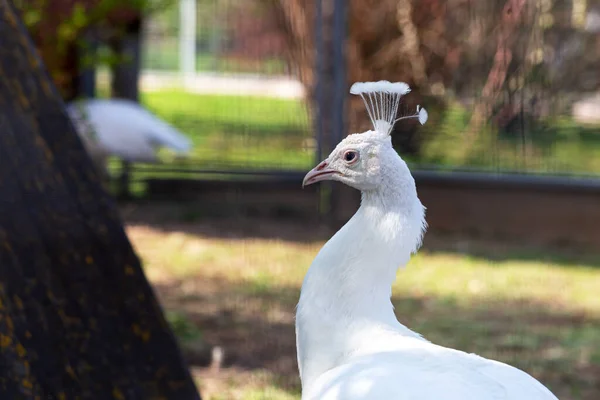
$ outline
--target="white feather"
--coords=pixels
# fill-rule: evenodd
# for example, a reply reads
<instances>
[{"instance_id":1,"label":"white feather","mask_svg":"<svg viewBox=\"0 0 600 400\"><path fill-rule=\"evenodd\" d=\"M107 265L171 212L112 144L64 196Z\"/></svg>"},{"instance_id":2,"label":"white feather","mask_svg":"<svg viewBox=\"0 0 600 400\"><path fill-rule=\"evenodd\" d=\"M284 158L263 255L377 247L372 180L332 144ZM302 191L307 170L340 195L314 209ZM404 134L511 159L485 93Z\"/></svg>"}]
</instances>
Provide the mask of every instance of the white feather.
<instances>
[{"instance_id":1,"label":"white feather","mask_svg":"<svg viewBox=\"0 0 600 400\"><path fill-rule=\"evenodd\" d=\"M536 400L556 400L555 396L542 385L525 373L508 365L484 359L480 357L425 343L414 343L409 347L410 339L406 339L407 348L355 357L347 362L325 373L302 399L337 400L371 400L382 399L405 400L503 400L509 399Z\"/></svg>"},{"instance_id":2,"label":"white feather","mask_svg":"<svg viewBox=\"0 0 600 400\"><path fill-rule=\"evenodd\" d=\"M411 255L419 249L426 226L425 209L418 198L414 180L406 164L393 149L390 136L381 133L391 130L389 120L374 120L376 130L347 136L328 157L306 176L336 180L360 190L362 194L361 206L350 220L325 244L314 260L304 279L296 315L296 341L303 400L558 400L551 392L527 373L505 364L430 343L398 321L390 300L392 287L398 268L407 265ZM353 92L360 93L381 89L379 83L353 85ZM428 117L425 110L419 107L415 116L423 124ZM351 159L345 158L349 151L357 154Z\"/></svg>"},{"instance_id":3,"label":"white feather","mask_svg":"<svg viewBox=\"0 0 600 400\"><path fill-rule=\"evenodd\" d=\"M408 94L410 92L410 88L408 84L401 82L392 83L386 80L382 80L375 82L357 82L352 85L350 89L350 93L353 94L358 95L362 93L368 93L379 92L394 93L402 95Z\"/></svg>"},{"instance_id":4,"label":"white feather","mask_svg":"<svg viewBox=\"0 0 600 400\"><path fill-rule=\"evenodd\" d=\"M92 155L97 154L113 155L131 162L157 162L156 147L165 147L179 153L189 152L192 142L183 134L133 101L118 99L92 99L90 100L81 100L68 105L67 110L73 121L78 134L83 138L87 149Z\"/></svg>"},{"instance_id":5,"label":"white feather","mask_svg":"<svg viewBox=\"0 0 600 400\"><path fill-rule=\"evenodd\" d=\"M397 119L396 116L401 97L410 92L410 88L407 83L401 82L392 83L385 80L374 82L357 82L352 85L349 93L361 96L375 130L383 134L390 134L395 122L404 118L418 118L422 125L427 121L427 113L424 108L420 110L418 105L416 115L404 117Z\"/></svg>"},{"instance_id":6,"label":"white feather","mask_svg":"<svg viewBox=\"0 0 600 400\"><path fill-rule=\"evenodd\" d=\"M418 116L419 122L423 125L427 122L428 118L428 114L426 110L423 108L419 109L421 110L418 109Z\"/></svg>"}]
</instances>

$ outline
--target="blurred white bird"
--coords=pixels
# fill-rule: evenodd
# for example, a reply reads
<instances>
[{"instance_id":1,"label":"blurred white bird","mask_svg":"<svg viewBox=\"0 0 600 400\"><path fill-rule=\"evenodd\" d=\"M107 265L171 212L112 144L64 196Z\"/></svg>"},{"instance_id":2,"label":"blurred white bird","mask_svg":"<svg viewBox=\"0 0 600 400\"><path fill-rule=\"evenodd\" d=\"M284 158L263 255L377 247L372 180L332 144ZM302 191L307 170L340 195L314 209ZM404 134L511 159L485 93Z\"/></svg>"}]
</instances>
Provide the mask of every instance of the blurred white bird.
<instances>
[{"instance_id":1,"label":"blurred white bird","mask_svg":"<svg viewBox=\"0 0 600 400\"><path fill-rule=\"evenodd\" d=\"M391 287L399 267L405 265L420 246L426 228L425 209L418 198L414 180L406 164L392 147L390 133L395 122L400 97L410 91L407 84L382 82L355 83L350 92L363 98L375 129L346 137L327 158L305 176L303 186L326 180L335 180L362 191L362 201L359 210L324 246L314 260L303 282L296 318L297 353L304 400L557 400L550 391L528 374L509 365L431 343L397 321L391 301ZM418 118L422 124L428 119L425 109L417 109L417 114L402 118Z\"/></svg>"},{"instance_id":2,"label":"blurred white bird","mask_svg":"<svg viewBox=\"0 0 600 400\"><path fill-rule=\"evenodd\" d=\"M179 153L187 153L191 147L191 141L183 134L133 101L121 99L85 99L72 102L67 105L67 111L86 149L102 173L107 174L106 164L108 156L116 156L126 161L152 163L158 162L156 151L158 147L167 147Z\"/></svg>"}]
</instances>

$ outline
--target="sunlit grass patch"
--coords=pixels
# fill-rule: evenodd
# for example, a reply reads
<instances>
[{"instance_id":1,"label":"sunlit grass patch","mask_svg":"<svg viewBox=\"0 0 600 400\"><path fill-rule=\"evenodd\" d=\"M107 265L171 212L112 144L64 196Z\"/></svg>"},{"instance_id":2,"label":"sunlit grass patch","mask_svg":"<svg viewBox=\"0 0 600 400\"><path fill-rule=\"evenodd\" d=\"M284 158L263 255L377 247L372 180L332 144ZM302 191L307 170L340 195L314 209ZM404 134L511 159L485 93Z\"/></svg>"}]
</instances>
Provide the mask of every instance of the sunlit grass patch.
<instances>
[{"instance_id":1,"label":"sunlit grass patch","mask_svg":"<svg viewBox=\"0 0 600 400\"><path fill-rule=\"evenodd\" d=\"M595 400L600 392L600 304L596 295L600 282L600 269L596 262L542 251L536 260L535 254L522 255L509 249L486 258L484 250L472 252L478 256L425 248L400 272L394 285L393 301L398 319L433 342L507 362L529 372L548 386L563 400ZM198 228L212 223L198 222L161 226L128 226L128 233L145 266L146 272L160 294L165 308L185 321L174 324L185 350L190 324L195 324L208 346L217 345L225 349L226 363L218 374L204 366L196 375L207 399L299 399L299 384L295 357L294 310L304 274L323 242L303 242L278 239L275 231L272 239L244 238L237 233L230 234L217 222L202 232L218 232L218 236L198 232Z\"/></svg>"}]
</instances>

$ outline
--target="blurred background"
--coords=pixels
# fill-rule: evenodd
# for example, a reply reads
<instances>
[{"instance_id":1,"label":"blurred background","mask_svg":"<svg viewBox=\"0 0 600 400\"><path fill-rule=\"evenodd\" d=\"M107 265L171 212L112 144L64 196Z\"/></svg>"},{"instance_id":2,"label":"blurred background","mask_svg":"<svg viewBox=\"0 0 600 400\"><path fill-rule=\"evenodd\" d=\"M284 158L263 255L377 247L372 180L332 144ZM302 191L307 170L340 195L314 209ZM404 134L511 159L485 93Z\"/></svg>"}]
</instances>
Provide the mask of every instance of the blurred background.
<instances>
[{"instance_id":1,"label":"blurred background","mask_svg":"<svg viewBox=\"0 0 600 400\"><path fill-rule=\"evenodd\" d=\"M359 206L359 194L336 184L300 189L302 177L348 133L366 131L370 123L362 102L347 93L352 81L384 80L409 82L413 92L402 99L402 114L410 114L418 104L428 109L430 120L422 127L410 119L395 126L392 143L413 171L430 226L423 249L397 277L393 300L399 320L434 342L508 362L533 374L562 399L600 399L600 392L600 202L600 0L136 0L44 0L15 3L65 101L81 98L125 98L135 101L191 139L191 149L182 156L161 148L158 163L140 163L109 157L110 189L119 201L127 232L163 305L205 399L300 399L292 320L302 278L319 248ZM127 119L124 114L104 118Z\"/></svg>"}]
</instances>

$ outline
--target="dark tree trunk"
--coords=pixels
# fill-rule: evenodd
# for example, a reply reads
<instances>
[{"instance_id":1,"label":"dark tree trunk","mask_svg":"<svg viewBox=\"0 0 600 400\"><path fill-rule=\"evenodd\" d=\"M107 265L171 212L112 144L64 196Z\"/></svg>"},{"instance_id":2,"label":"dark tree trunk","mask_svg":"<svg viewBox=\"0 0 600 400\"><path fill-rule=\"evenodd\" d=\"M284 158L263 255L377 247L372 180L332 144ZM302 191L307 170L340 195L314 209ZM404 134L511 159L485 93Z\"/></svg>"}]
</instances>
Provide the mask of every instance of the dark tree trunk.
<instances>
[{"instance_id":1,"label":"dark tree trunk","mask_svg":"<svg viewBox=\"0 0 600 400\"><path fill-rule=\"evenodd\" d=\"M125 56L126 61L117 64L112 67L111 96L117 98L123 98L135 101L139 101L139 87L138 82L139 80L141 60L142 20L140 16L126 25L124 31L110 39L110 45L116 54L120 56Z\"/></svg>"},{"instance_id":2,"label":"dark tree trunk","mask_svg":"<svg viewBox=\"0 0 600 400\"><path fill-rule=\"evenodd\" d=\"M18 17L7 0L0 0L0 101L0 399L200 399L183 361L178 347L123 229L115 204L100 185L99 178L67 118L60 98Z\"/></svg>"}]
</instances>

